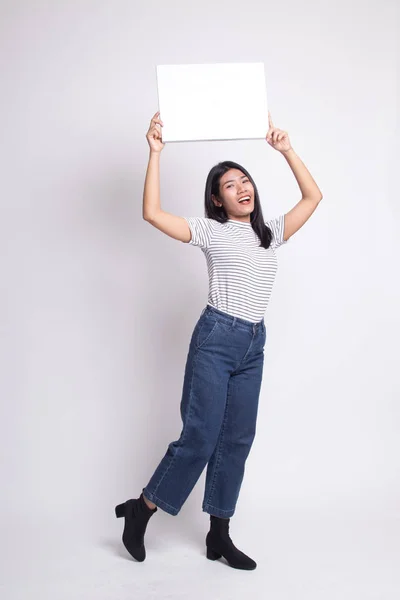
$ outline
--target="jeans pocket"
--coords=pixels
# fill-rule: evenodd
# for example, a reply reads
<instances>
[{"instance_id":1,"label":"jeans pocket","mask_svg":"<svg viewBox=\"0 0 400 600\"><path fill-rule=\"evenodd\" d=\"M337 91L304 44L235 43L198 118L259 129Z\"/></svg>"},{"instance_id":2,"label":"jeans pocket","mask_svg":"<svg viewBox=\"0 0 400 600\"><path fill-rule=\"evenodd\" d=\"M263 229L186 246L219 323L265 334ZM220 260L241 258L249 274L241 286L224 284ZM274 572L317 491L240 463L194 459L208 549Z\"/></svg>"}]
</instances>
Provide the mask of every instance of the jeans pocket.
<instances>
[{"instance_id":1,"label":"jeans pocket","mask_svg":"<svg viewBox=\"0 0 400 600\"><path fill-rule=\"evenodd\" d=\"M199 349L205 346L210 340L216 330L218 326L218 320L214 317L208 316L206 317L202 317L197 327L197 331L194 340L195 349Z\"/></svg>"}]
</instances>

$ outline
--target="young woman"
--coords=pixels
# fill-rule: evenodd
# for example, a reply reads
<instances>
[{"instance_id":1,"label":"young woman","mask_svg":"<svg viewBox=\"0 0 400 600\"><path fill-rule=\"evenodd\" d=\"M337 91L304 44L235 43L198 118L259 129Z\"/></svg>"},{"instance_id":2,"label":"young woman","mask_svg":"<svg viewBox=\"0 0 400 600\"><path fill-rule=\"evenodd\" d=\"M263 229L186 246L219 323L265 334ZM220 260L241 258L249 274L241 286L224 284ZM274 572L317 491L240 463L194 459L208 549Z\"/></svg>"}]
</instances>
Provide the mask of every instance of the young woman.
<instances>
[{"instance_id":1,"label":"young woman","mask_svg":"<svg viewBox=\"0 0 400 600\"><path fill-rule=\"evenodd\" d=\"M258 402L262 376L266 335L264 315L270 296L277 268L276 249L288 240L311 216L322 198L321 192L307 169L291 146L288 133L274 127L270 114L267 142L285 157L299 185L302 198L288 213L264 222L258 191L250 174L238 164L227 161L214 166L208 175L205 192L205 218L175 216L162 210L160 203L159 162L163 147L160 114L156 113L151 121L147 136L150 154L144 189L143 218L168 236L201 248L206 257L209 276L208 302L195 326L191 339L186 363L181 404L182 430L178 440L170 443L165 455L139 497L118 505L115 510L117 517L125 517L123 542L129 553L138 561L145 560L144 536L149 518L160 508L172 515L177 515L207 464L203 511L210 513L210 530L206 536L207 558L215 560L223 556L231 567L242 569L254 569L257 563L234 546L229 534L229 520L234 513L244 473L245 465L255 434Z\"/></svg>"}]
</instances>

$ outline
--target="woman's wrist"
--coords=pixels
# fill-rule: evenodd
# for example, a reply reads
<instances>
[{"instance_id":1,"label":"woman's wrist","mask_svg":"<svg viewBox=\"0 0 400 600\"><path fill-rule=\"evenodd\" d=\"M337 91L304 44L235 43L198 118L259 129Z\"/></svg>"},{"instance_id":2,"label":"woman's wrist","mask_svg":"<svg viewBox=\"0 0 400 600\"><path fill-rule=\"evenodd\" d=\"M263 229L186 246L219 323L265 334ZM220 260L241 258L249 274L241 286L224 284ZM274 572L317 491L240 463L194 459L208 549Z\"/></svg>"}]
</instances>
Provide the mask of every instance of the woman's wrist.
<instances>
[{"instance_id":1,"label":"woman's wrist","mask_svg":"<svg viewBox=\"0 0 400 600\"><path fill-rule=\"evenodd\" d=\"M155 161L159 160L159 159L161 152L159 151L150 150L149 155L149 160L155 160Z\"/></svg>"},{"instance_id":2,"label":"woman's wrist","mask_svg":"<svg viewBox=\"0 0 400 600\"><path fill-rule=\"evenodd\" d=\"M296 154L292 146L289 150L285 151L281 151L281 154L285 156L286 157Z\"/></svg>"}]
</instances>

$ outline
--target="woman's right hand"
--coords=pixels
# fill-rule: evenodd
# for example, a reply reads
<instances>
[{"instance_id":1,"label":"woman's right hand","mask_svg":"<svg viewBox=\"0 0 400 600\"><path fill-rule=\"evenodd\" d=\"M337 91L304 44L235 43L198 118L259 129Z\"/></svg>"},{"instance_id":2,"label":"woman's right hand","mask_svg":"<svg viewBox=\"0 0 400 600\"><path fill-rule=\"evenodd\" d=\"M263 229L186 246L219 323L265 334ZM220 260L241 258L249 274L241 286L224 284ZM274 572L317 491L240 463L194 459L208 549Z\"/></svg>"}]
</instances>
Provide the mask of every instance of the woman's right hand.
<instances>
[{"instance_id":1,"label":"woman's right hand","mask_svg":"<svg viewBox=\"0 0 400 600\"><path fill-rule=\"evenodd\" d=\"M162 142L162 136L161 127L163 126L163 122L160 119L160 112L157 112L151 120L149 128L146 137L150 147L150 151L153 152L160 153L166 144Z\"/></svg>"}]
</instances>

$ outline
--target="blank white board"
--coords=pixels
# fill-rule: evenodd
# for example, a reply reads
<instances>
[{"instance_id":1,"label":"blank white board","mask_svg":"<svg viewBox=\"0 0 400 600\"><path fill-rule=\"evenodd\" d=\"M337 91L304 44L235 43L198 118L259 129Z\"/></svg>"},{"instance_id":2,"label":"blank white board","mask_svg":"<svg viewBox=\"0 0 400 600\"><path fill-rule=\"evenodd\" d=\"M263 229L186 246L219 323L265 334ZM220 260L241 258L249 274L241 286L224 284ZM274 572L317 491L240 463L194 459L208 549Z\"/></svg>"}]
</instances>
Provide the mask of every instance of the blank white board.
<instances>
[{"instance_id":1,"label":"blank white board","mask_svg":"<svg viewBox=\"0 0 400 600\"><path fill-rule=\"evenodd\" d=\"M265 138L268 130L268 117L267 98L264 67L264 63L219 63L211 64L157 65L157 79L160 115L163 122L162 135L163 142L184 141L250 139Z\"/></svg>"}]
</instances>

